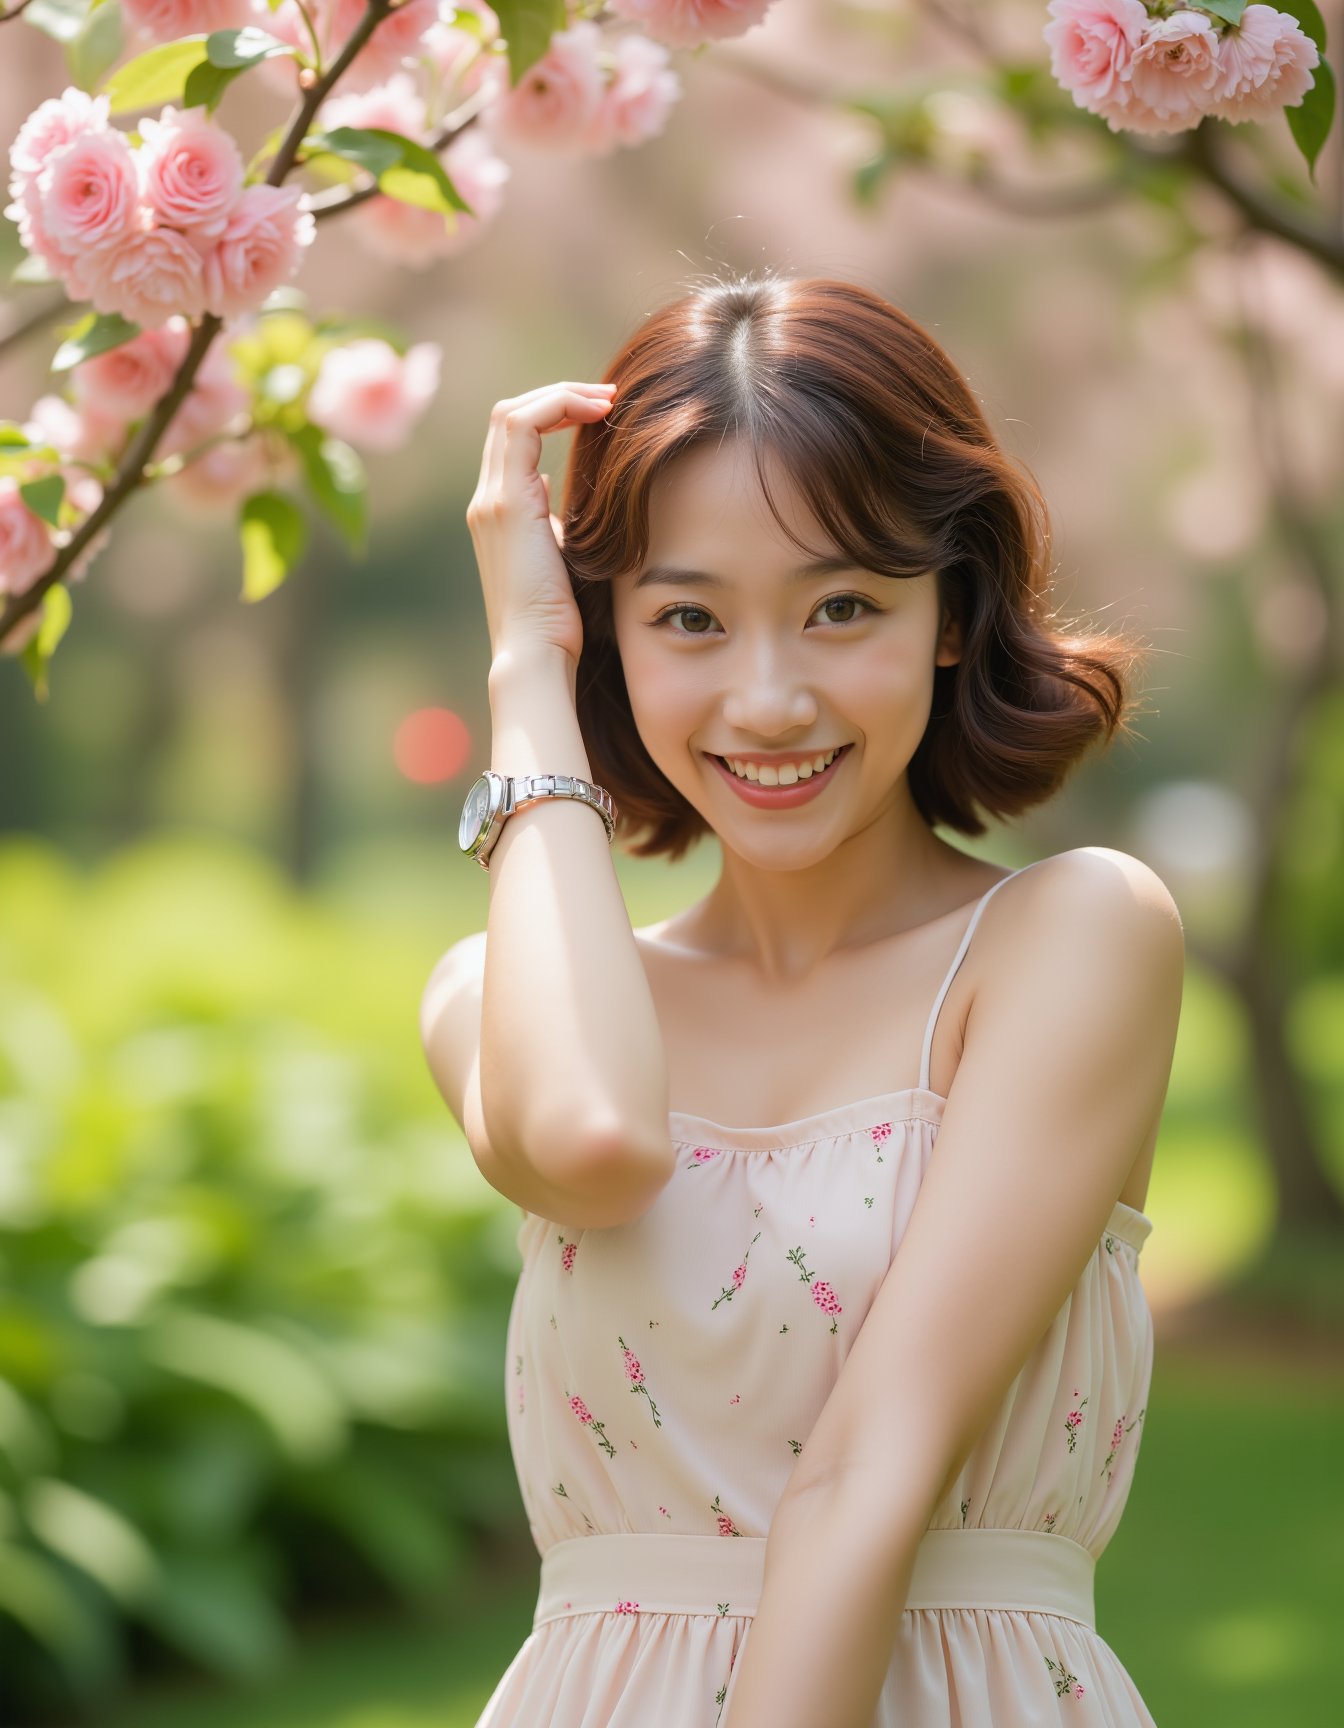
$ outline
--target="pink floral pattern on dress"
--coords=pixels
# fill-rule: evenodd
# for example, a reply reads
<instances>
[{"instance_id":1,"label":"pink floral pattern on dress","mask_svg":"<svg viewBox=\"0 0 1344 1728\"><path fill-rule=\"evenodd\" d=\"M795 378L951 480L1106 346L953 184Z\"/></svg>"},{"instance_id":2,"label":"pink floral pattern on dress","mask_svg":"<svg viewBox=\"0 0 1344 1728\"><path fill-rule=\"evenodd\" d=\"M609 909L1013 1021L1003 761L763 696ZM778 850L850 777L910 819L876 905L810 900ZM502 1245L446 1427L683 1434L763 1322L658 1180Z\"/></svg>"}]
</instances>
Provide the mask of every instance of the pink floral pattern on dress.
<instances>
[{"instance_id":1,"label":"pink floral pattern on dress","mask_svg":"<svg viewBox=\"0 0 1344 1728\"><path fill-rule=\"evenodd\" d=\"M741 1262L734 1269L731 1276L731 1283L722 1287L720 1294L711 1304L711 1311L717 1308L721 1302L730 1301L745 1280L747 1263L751 1248L760 1237L761 1233L759 1230L752 1238L743 1254Z\"/></svg>"},{"instance_id":2,"label":"pink floral pattern on dress","mask_svg":"<svg viewBox=\"0 0 1344 1728\"><path fill-rule=\"evenodd\" d=\"M697 1146L692 1151L691 1162L687 1169L694 1169L721 1155L721 1149L703 1146Z\"/></svg>"},{"instance_id":3,"label":"pink floral pattern on dress","mask_svg":"<svg viewBox=\"0 0 1344 1728\"><path fill-rule=\"evenodd\" d=\"M641 1364L633 1352L625 1343L624 1339L618 1333L618 1343L623 1353L627 1379L631 1382L630 1389L632 1393L642 1393L648 1400L655 1428L662 1426L656 1405L644 1382L644 1376Z\"/></svg>"},{"instance_id":4,"label":"pink floral pattern on dress","mask_svg":"<svg viewBox=\"0 0 1344 1728\"><path fill-rule=\"evenodd\" d=\"M716 1495L709 1508L715 1513L717 1526L719 1535L737 1537L742 1535L741 1531L736 1528L731 1518L722 1508L719 1495Z\"/></svg>"},{"instance_id":5,"label":"pink floral pattern on dress","mask_svg":"<svg viewBox=\"0 0 1344 1728\"><path fill-rule=\"evenodd\" d=\"M1078 1682L1077 1677L1068 1671L1064 1664L1055 1662L1047 1656L1045 1660L1047 1667L1051 1670L1056 1696L1062 1697L1071 1694L1079 1699L1084 1696L1085 1688Z\"/></svg>"},{"instance_id":6,"label":"pink floral pattern on dress","mask_svg":"<svg viewBox=\"0 0 1344 1728\"><path fill-rule=\"evenodd\" d=\"M618 1614L636 1614L640 1611L638 1602L624 1600L616 1603L615 1607L613 1611Z\"/></svg>"},{"instance_id":7,"label":"pink floral pattern on dress","mask_svg":"<svg viewBox=\"0 0 1344 1728\"><path fill-rule=\"evenodd\" d=\"M573 1267L578 1245L577 1241L568 1240L561 1234L557 1239L562 1246L561 1259L562 1269L567 1273L572 1273Z\"/></svg>"},{"instance_id":8,"label":"pink floral pattern on dress","mask_svg":"<svg viewBox=\"0 0 1344 1728\"><path fill-rule=\"evenodd\" d=\"M592 1428L602 1449L613 1458L616 1454L616 1449L606 1435L604 1424L594 1418L581 1397L566 1395L570 1408L581 1423Z\"/></svg>"},{"instance_id":9,"label":"pink floral pattern on dress","mask_svg":"<svg viewBox=\"0 0 1344 1728\"><path fill-rule=\"evenodd\" d=\"M799 1268L800 1279L809 1284L814 1304L825 1313L837 1316L844 1311L830 1283L819 1278L804 1265L804 1248L800 1245L788 1253L787 1259ZM829 1330L834 1335L838 1330L838 1324L834 1319Z\"/></svg>"},{"instance_id":10,"label":"pink floral pattern on dress","mask_svg":"<svg viewBox=\"0 0 1344 1728\"><path fill-rule=\"evenodd\" d=\"M1081 1429L1084 1419L1082 1412L1089 1400L1084 1396L1080 1405L1069 1413L1065 1420L1065 1427L1068 1447L1068 1451L1072 1454L1075 1450L1078 1433ZM1077 1397L1079 1389L1075 1388L1073 1396Z\"/></svg>"},{"instance_id":11,"label":"pink floral pattern on dress","mask_svg":"<svg viewBox=\"0 0 1344 1728\"><path fill-rule=\"evenodd\" d=\"M875 1148L880 1148L892 1134L892 1126L890 1122L885 1122L871 1127L869 1133ZM878 1149L876 1162L881 1163L886 1161Z\"/></svg>"}]
</instances>

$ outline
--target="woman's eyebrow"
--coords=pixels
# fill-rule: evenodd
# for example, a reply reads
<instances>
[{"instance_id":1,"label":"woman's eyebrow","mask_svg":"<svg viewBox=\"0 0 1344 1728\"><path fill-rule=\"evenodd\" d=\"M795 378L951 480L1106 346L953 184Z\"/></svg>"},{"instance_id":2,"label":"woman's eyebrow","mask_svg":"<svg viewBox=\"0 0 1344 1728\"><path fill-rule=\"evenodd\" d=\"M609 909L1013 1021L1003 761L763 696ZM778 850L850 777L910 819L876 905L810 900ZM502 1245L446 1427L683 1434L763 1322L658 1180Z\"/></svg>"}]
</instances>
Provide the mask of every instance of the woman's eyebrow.
<instances>
[{"instance_id":1,"label":"woman's eyebrow","mask_svg":"<svg viewBox=\"0 0 1344 1728\"><path fill-rule=\"evenodd\" d=\"M724 589L733 585L714 573L666 565L651 565L643 571L634 584L635 590L652 585L679 586ZM799 567L788 573L787 581L799 583L857 568L851 559L839 555L820 558Z\"/></svg>"}]
</instances>

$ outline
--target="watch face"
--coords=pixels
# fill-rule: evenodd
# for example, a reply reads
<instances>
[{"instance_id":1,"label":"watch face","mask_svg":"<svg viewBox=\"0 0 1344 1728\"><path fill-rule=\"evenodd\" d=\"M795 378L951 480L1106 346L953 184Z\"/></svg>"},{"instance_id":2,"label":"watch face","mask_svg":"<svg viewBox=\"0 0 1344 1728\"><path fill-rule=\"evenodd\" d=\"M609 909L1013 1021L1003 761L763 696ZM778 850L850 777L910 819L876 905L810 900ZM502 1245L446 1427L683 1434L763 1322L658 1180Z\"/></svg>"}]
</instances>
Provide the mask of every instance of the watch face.
<instances>
[{"instance_id":1,"label":"watch face","mask_svg":"<svg viewBox=\"0 0 1344 1728\"><path fill-rule=\"evenodd\" d=\"M491 800L491 782L482 775L468 791L459 823L459 847L466 852L483 834L488 824Z\"/></svg>"}]
</instances>

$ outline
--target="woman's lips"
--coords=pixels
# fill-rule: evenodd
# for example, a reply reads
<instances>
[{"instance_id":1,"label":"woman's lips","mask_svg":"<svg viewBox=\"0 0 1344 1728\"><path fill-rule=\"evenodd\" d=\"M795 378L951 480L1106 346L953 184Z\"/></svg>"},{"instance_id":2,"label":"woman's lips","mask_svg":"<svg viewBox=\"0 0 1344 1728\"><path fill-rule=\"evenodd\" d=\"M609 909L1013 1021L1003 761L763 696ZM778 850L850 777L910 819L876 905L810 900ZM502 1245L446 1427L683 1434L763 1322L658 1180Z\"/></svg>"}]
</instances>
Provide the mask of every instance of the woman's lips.
<instances>
[{"instance_id":1,"label":"woman's lips","mask_svg":"<svg viewBox=\"0 0 1344 1728\"><path fill-rule=\"evenodd\" d=\"M811 801L831 782L852 746L844 745L826 769L788 786L762 787L759 783L738 778L720 757L707 753L707 757L741 800L755 807L767 809L788 809Z\"/></svg>"}]
</instances>

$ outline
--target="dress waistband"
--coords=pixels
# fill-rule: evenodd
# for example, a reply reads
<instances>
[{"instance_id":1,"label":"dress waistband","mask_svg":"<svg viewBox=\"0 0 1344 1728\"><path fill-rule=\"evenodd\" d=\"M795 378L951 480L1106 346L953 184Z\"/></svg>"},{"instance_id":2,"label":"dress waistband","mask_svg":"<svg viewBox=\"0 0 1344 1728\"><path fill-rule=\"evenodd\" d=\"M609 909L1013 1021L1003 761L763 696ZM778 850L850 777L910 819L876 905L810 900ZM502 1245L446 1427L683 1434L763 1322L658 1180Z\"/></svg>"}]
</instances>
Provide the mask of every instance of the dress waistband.
<instances>
[{"instance_id":1,"label":"dress waistband","mask_svg":"<svg viewBox=\"0 0 1344 1728\"><path fill-rule=\"evenodd\" d=\"M570 1615L595 1612L754 1616L764 1575L765 1538L651 1533L609 1533L560 1540L542 1554L540 1587L533 1626ZM906 1609L1003 1609L1053 1614L1095 1628L1094 1582L1095 1556L1071 1538L1049 1532L991 1528L929 1530L918 1547Z\"/></svg>"}]
</instances>

